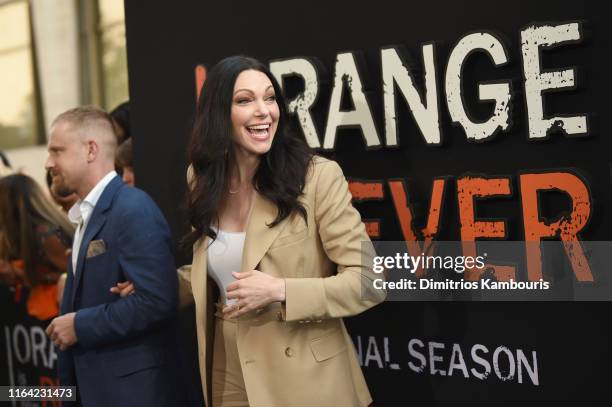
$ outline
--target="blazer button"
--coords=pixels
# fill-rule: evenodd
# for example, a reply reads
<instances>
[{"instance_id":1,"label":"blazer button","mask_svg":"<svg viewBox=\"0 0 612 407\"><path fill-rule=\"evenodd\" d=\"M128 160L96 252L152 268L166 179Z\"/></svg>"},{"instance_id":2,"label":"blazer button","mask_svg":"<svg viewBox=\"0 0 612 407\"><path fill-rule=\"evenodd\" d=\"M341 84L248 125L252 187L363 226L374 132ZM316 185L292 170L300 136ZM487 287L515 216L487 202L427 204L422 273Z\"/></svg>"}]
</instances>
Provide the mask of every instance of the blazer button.
<instances>
[{"instance_id":1,"label":"blazer button","mask_svg":"<svg viewBox=\"0 0 612 407\"><path fill-rule=\"evenodd\" d=\"M292 357L294 354L292 348L288 347L285 350L285 355L288 357Z\"/></svg>"}]
</instances>

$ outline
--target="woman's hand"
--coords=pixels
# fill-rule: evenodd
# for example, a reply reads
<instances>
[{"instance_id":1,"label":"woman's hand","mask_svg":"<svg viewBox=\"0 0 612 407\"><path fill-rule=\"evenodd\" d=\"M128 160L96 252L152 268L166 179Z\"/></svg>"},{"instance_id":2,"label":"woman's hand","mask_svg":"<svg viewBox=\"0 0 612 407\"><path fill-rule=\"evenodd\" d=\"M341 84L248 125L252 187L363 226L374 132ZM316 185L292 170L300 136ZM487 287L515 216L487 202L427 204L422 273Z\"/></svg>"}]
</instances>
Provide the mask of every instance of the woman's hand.
<instances>
[{"instance_id":1,"label":"woman's hand","mask_svg":"<svg viewBox=\"0 0 612 407\"><path fill-rule=\"evenodd\" d=\"M111 292L115 294L119 294L121 298L122 297L125 297L135 292L134 284L129 281L124 281L126 282L121 282L117 283L117 285L111 288L110 289Z\"/></svg>"},{"instance_id":2,"label":"woman's hand","mask_svg":"<svg viewBox=\"0 0 612 407\"><path fill-rule=\"evenodd\" d=\"M280 278L273 277L257 270L252 270L248 272L233 272L232 275L238 280L227 286L227 299L237 299L235 305L227 306L223 309L224 314L229 318L235 318L253 310L262 308L273 302L280 302L285 301L285 280Z\"/></svg>"}]
</instances>

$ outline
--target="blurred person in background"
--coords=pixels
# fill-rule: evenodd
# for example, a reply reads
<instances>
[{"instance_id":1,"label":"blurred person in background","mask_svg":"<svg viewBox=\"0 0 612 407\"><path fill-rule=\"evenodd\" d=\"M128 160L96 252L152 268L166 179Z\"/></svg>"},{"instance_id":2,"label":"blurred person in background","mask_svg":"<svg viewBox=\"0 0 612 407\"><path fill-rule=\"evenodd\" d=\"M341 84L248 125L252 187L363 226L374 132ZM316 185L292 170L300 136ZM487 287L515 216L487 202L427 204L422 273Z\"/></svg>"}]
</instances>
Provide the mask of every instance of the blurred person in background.
<instances>
[{"instance_id":1,"label":"blurred person in background","mask_svg":"<svg viewBox=\"0 0 612 407\"><path fill-rule=\"evenodd\" d=\"M74 230L68 219L53 203L33 179L23 174L14 174L0 178L0 282L11 287L14 291L16 301L20 303L22 296L27 295L27 308L28 314L40 320L46 320L58 315L68 261ZM29 290L29 295L23 294Z\"/></svg>"},{"instance_id":2,"label":"blurred person in background","mask_svg":"<svg viewBox=\"0 0 612 407\"><path fill-rule=\"evenodd\" d=\"M115 134L117 138L118 144L120 144L127 140L131 137L130 124L130 108L129 101L127 101L122 103L113 109L110 113L113 123Z\"/></svg>"},{"instance_id":3,"label":"blurred person in background","mask_svg":"<svg viewBox=\"0 0 612 407\"><path fill-rule=\"evenodd\" d=\"M8 159L2 150L0 150L0 177L7 175L11 173L12 173L12 169L10 163Z\"/></svg>"},{"instance_id":4,"label":"blurred person in background","mask_svg":"<svg viewBox=\"0 0 612 407\"><path fill-rule=\"evenodd\" d=\"M123 181L128 185L133 187L135 184L133 165L132 140L130 126L130 109L129 100L117 106L110 112L117 141L119 146L116 153L115 167L117 171L121 176Z\"/></svg>"},{"instance_id":5,"label":"blurred person in background","mask_svg":"<svg viewBox=\"0 0 612 407\"><path fill-rule=\"evenodd\" d=\"M118 173L121 174L122 179L127 185L131 186L135 186L135 179L134 174L133 159L132 138L129 138L121 144L118 147L115 159L115 166Z\"/></svg>"}]
</instances>

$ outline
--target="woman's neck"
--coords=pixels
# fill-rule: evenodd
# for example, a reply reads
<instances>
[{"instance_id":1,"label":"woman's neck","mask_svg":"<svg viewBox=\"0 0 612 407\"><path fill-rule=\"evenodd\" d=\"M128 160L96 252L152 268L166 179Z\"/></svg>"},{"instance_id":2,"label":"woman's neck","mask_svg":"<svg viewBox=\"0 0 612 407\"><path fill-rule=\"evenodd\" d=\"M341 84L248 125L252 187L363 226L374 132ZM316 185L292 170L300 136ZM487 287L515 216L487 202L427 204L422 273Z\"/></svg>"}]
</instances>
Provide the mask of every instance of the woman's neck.
<instances>
[{"instance_id":1,"label":"woman's neck","mask_svg":"<svg viewBox=\"0 0 612 407\"><path fill-rule=\"evenodd\" d=\"M258 155L247 153L239 150L235 152L235 158L234 165L230 172L229 185L231 190L241 188L246 185L251 185L261 159Z\"/></svg>"}]
</instances>

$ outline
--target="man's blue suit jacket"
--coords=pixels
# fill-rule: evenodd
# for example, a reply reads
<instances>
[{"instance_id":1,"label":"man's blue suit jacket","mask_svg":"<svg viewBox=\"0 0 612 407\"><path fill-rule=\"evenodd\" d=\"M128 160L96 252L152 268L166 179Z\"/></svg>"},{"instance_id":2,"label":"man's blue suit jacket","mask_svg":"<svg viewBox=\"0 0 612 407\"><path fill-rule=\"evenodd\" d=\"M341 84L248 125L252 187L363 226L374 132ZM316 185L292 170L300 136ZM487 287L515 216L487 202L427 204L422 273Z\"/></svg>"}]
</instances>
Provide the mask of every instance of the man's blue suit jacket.
<instances>
[{"instance_id":1,"label":"man's blue suit jacket","mask_svg":"<svg viewBox=\"0 0 612 407\"><path fill-rule=\"evenodd\" d=\"M129 187L116 176L106 187L96 205L84 232L74 274L70 263L61 309L62 314L76 311L75 328L78 342L65 352L58 352L60 384L78 386L79 399L84 406L170 406L183 405L178 368L175 335L172 329L178 306L178 281L172 254L169 229L163 215L149 196L141 190ZM134 283L135 293L123 298L109 291L116 283L130 280ZM98 241L91 246L105 247L105 252L97 254L101 250L87 252L92 241Z\"/></svg>"}]
</instances>

